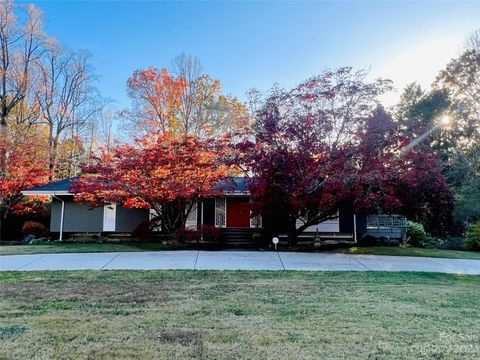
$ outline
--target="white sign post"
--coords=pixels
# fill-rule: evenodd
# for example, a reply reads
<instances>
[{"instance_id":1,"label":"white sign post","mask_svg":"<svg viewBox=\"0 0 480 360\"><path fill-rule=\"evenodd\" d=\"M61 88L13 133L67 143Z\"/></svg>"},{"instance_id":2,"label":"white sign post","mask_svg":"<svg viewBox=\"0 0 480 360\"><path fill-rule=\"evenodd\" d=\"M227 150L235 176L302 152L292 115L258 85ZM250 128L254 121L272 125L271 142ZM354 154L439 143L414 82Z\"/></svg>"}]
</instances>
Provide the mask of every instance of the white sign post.
<instances>
[{"instance_id":1,"label":"white sign post","mask_svg":"<svg viewBox=\"0 0 480 360\"><path fill-rule=\"evenodd\" d=\"M277 251L277 244L279 243L279 239L278 237L274 237L272 240L272 244L273 243L275 247L275 251Z\"/></svg>"}]
</instances>

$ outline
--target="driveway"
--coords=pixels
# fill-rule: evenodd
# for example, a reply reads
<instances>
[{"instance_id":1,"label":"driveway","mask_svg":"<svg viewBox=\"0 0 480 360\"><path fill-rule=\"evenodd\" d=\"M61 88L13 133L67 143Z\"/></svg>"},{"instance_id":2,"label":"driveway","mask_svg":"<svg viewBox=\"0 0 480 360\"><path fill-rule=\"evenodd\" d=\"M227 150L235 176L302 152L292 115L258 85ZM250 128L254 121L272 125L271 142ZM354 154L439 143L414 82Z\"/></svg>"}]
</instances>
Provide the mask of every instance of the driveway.
<instances>
[{"instance_id":1,"label":"driveway","mask_svg":"<svg viewBox=\"0 0 480 360\"><path fill-rule=\"evenodd\" d=\"M255 251L191 251L122 252L98 253L40 254L36 255L16 255L0 256L0 271L70 270L128 270L175 269L204 270L308 270L331 271L414 271L471 274L480 274L480 260L448 259L438 258L368 255L355 255L331 253L311 253Z\"/></svg>"}]
</instances>

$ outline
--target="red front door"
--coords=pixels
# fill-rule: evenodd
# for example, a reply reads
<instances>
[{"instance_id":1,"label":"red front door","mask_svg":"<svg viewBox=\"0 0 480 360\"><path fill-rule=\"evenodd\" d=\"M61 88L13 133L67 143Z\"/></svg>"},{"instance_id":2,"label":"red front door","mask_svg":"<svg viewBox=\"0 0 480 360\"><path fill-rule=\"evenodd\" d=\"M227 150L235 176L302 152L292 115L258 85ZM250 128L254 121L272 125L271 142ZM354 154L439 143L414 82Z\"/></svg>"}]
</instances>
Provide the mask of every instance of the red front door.
<instances>
[{"instance_id":1,"label":"red front door","mask_svg":"<svg viewBox=\"0 0 480 360\"><path fill-rule=\"evenodd\" d=\"M249 198L227 198L227 227L250 227L250 221Z\"/></svg>"}]
</instances>

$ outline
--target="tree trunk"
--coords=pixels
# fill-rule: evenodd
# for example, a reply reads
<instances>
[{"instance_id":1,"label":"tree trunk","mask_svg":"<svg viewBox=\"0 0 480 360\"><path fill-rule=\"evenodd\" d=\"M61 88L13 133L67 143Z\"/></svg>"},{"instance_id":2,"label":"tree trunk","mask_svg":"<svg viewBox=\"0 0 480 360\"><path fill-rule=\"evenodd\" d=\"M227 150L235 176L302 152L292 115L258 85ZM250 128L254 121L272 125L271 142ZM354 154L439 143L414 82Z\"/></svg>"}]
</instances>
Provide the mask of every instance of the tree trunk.
<instances>
[{"instance_id":1,"label":"tree trunk","mask_svg":"<svg viewBox=\"0 0 480 360\"><path fill-rule=\"evenodd\" d=\"M290 248L294 247L297 243L298 239L298 231L296 227L296 219L294 218L289 220L289 226L287 234L288 238L288 247Z\"/></svg>"},{"instance_id":2,"label":"tree trunk","mask_svg":"<svg viewBox=\"0 0 480 360\"><path fill-rule=\"evenodd\" d=\"M2 233L3 225L5 222L8 212L9 211L0 211L0 243L2 240Z\"/></svg>"},{"instance_id":3,"label":"tree trunk","mask_svg":"<svg viewBox=\"0 0 480 360\"><path fill-rule=\"evenodd\" d=\"M3 220L4 222L3 218L3 215L0 214L0 243L2 240L2 230Z\"/></svg>"},{"instance_id":4,"label":"tree trunk","mask_svg":"<svg viewBox=\"0 0 480 360\"><path fill-rule=\"evenodd\" d=\"M7 135L7 128L6 115L2 108L0 119L0 141L5 142ZM7 160L7 153L5 148L0 148L0 177L6 176ZM2 226L4 222L4 215L3 211L0 211L0 241L2 241ZM0 206L2 203L4 199L0 198ZM3 103L2 106L3 109Z\"/></svg>"},{"instance_id":5,"label":"tree trunk","mask_svg":"<svg viewBox=\"0 0 480 360\"><path fill-rule=\"evenodd\" d=\"M55 177L56 165L55 167L56 160L56 156L53 150L50 154L49 161L49 181L53 181Z\"/></svg>"},{"instance_id":6,"label":"tree trunk","mask_svg":"<svg viewBox=\"0 0 480 360\"><path fill-rule=\"evenodd\" d=\"M0 176L4 175L6 172L7 153L5 148L1 147L3 148L0 148ZM7 135L7 124L6 119L7 118L2 115L0 119L0 141L4 143L6 141Z\"/></svg>"},{"instance_id":7,"label":"tree trunk","mask_svg":"<svg viewBox=\"0 0 480 360\"><path fill-rule=\"evenodd\" d=\"M55 175L57 164L57 155L59 136L54 137L50 134L49 143L50 150L49 159L49 181L53 181L55 179Z\"/></svg>"}]
</instances>

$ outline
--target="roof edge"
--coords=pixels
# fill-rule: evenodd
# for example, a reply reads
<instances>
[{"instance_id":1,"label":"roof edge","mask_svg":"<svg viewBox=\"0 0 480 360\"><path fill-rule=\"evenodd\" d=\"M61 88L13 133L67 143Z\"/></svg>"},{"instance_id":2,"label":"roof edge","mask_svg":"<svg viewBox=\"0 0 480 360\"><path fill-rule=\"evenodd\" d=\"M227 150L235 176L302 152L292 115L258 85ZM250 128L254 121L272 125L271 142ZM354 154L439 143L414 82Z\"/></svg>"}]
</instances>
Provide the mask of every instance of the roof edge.
<instances>
[{"instance_id":1,"label":"roof edge","mask_svg":"<svg viewBox=\"0 0 480 360\"><path fill-rule=\"evenodd\" d=\"M22 194L26 196L36 195L40 196L45 195L51 195L49 196L58 195L73 195L75 194L68 192L70 191L47 191L37 190L39 191L31 190L26 190L22 191Z\"/></svg>"}]
</instances>

